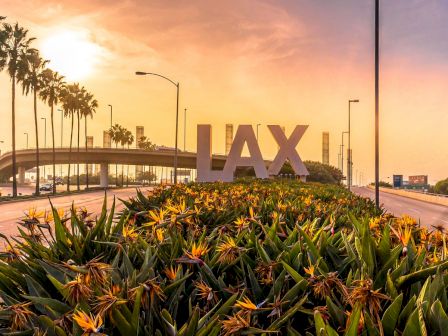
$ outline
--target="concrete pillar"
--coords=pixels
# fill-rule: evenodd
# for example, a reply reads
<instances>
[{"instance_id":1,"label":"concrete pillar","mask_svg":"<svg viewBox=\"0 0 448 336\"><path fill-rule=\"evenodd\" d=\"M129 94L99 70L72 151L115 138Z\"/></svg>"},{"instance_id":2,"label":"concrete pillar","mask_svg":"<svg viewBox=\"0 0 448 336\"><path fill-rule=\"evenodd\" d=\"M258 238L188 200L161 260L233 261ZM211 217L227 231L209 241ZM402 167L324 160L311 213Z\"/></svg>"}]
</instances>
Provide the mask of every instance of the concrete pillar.
<instances>
[{"instance_id":1,"label":"concrete pillar","mask_svg":"<svg viewBox=\"0 0 448 336\"><path fill-rule=\"evenodd\" d=\"M107 188L108 186L108 182L109 168L107 163L101 163L100 166L100 187L103 188Z\"/></svg>"},{"instance_id":2,"label":"concrete pillar","mask_svg":"<svg viewBox=\"0 0 448 336\"><path fill-rule=\"evenodd\" d=\"M20 184L24 184L25 182L25 171L26 171L24 167L18 167L18 183Z\"/></svg>"}]
</instances>

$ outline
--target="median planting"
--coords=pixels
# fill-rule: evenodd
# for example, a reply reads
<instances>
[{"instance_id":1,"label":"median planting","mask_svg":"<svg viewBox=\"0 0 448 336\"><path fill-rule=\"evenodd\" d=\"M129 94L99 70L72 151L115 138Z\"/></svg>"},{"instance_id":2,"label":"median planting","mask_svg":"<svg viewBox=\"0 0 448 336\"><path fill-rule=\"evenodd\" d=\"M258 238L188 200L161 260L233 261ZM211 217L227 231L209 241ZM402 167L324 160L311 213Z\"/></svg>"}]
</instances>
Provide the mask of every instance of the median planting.
<instances>
[{"instance_id":1,"label":"median planting","mask_svg":"<svg viewBox=\"0 0 448 336\"><path fill-rule=\"evenodd\" d=\"M425 229L408 217L397 219L376 210L372 202L351 194L341 187L293 182L243 181L232 183L189 184L157 189L148 194L138 192L134 198L124 201L125 211L114 213L115 204L104 205L102 213L94 217L87 209L73 207L69 213L55 209L46 213L30 210L19 224L20 237L3 237L5 245L0 264L0 333L15 335L257 335L443 335L447 324L447 257L446 236L442 228Z\"/></svg>"}]
</instances>

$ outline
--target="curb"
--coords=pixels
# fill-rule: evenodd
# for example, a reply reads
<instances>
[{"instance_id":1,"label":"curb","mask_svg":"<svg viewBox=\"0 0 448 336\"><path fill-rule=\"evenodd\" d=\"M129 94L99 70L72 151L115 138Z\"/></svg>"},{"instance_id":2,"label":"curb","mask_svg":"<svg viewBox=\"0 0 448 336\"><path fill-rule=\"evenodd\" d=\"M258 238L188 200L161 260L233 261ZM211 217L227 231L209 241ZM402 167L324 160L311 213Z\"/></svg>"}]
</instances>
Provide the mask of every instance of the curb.
<instances>
[{"instance_id":1,"label":"curb","mask_svg":"<svg viewBox=\"0 0 448 336\"><path fill-rule=\"evenodd\" d=\"M18 203L28 201L33 201L43 199L48 199L49 197L54 198L59 198L61 197L74 195L85 194L101 191L115 190L130 189L138 189L138 185L134 187L122 188L105 188L95 189L91 190L75 191L69 193L59 194L61 193L57 194L54 195L50 193L44 195L27 197L27 198L12 199L0 201L0 206L4 204Z\"/></svg>"}]
</instances>

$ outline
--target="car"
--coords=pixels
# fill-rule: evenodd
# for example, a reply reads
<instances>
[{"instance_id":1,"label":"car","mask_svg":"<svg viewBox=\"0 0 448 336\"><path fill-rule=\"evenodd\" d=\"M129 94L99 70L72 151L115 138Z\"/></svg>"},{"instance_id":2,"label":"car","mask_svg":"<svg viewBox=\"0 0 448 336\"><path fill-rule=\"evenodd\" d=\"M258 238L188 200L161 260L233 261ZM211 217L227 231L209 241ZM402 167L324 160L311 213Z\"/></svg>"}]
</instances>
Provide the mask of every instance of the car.
<instances>
[{"instance_id":1,"label":"car","mask_svg":"<svg viewBox=\"0 0 448 336\"><path fill-rule=\"evenodd\" d=\"M56 178L55 183L57 185L64 185L64 182L62 178Z\"/></svg>"},{"instance_id":2,"label":"car","mask_svg":"<svg viewBox=\"0 0 448 336\"><path fill-rule=\"evenodd\" d=\"M46 184L42 184L39 189L41 191L52 191L53 185L50 183L44 183Z\"/></svg>"}]
</instances>

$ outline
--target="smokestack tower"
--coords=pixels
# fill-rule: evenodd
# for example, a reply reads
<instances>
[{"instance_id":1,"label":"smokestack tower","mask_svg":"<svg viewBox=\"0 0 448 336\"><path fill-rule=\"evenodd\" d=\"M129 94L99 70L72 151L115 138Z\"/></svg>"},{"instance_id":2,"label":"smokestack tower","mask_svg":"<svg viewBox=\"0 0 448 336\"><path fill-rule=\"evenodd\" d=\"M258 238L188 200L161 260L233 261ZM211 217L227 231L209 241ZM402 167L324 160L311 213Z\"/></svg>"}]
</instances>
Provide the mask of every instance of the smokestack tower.
<instances>
[{"instance_id":1,"label":"smokestack tower","mask_svg":"<svg viewBox=\"0 0 448 336\"><path fill-rule=\"evenodd\" d=\"M323 132L322 137L322 163L324 164L329 165L329 132Z\"/></svg>"}]
</instances>

